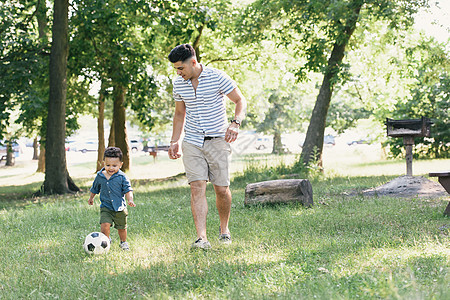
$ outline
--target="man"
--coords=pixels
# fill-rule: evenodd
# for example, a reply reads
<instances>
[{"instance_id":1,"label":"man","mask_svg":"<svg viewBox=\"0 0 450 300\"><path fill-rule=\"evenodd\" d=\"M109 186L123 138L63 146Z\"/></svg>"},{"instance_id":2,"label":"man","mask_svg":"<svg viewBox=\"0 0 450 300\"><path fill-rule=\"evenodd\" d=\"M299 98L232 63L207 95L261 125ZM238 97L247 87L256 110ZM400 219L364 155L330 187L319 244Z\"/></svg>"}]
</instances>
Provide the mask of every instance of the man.
<instances>
[{"instance_id":1,"label":"man","mask_svg":"<svg viewBox=\"0 0 450 300\"><path fill-rule=\"evenodd\" d=\"M213 184L216 196L216 206L218 210L220 222L220 229L219 242L226 244L231 243L231 237L228 225L230 214L232 197L229 187L230 182L229 169L231 157L231 150L230 143L237 139L239 126L245 115L246 102L235 82L224 73L214 68L202 66L197 60L195 51L191 45L183 44L173 48L168 57L179 76L173 81L173 94L175 101L175 112L173 120L173 131L168 154L171 159L180 159L180 139L184 127L185 134L182 144L183 161L191 191L191 208L197 233L197 240L192 244L192 248L209 249L211 246L207 239L206 226L208 207L206 197L206 185L208 180ZM224 98L225 94L235 105L235 114L231 122L227 120Z\"/></svg>"}]
</instances>

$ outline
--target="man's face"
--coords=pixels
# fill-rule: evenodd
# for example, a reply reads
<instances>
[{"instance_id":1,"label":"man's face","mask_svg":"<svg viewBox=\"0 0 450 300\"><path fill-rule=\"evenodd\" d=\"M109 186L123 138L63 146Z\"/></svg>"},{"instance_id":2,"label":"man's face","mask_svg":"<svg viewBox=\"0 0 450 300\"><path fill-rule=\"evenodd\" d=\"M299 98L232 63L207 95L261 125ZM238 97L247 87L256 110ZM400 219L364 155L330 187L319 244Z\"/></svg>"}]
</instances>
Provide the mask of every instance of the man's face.
<instances>
[{"instance_id":1,"label":"man's face","mask_svg":"<svg viewBox=\"0 0 450 300\"><path fill-rule=\"evenodd\" d=\"M192 78L194 74L194 60L191 58L183 62L181 61L180 61L173 63L173 65L177 72L177 75L181 76L184 80L187 80Z\"/></svg>"},{"instance_id":2,"label":"man's face","mask_svg":"<svg viewBox=\"0 0 450 300\"><path fill-rule=\"evenodd\" d=\"M121 168L123 164L118 157L105 157L104 162L104 167L106 171L110 176L118 172L120 168Z\"/></svg>"}]
</instances>

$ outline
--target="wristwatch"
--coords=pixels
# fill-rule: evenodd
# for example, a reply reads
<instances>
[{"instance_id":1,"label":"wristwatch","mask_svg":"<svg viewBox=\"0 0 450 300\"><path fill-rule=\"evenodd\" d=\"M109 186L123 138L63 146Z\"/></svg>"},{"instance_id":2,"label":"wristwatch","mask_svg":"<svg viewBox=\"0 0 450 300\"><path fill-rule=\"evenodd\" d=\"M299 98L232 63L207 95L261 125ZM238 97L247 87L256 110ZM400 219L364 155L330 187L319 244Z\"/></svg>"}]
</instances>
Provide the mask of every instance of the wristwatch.
<instances>
[{"instance_id":1,"label":"wristwatch","mask_svg":"<svg viewBox=\"0 0 450 300\"><path fill-rule=\"evenodd\" d=\"M236 118L236 119L231 120L231 123L234 123L238 125L239 127L241 125L241 121L240 120Z\"/></svg>"}]
</instances>

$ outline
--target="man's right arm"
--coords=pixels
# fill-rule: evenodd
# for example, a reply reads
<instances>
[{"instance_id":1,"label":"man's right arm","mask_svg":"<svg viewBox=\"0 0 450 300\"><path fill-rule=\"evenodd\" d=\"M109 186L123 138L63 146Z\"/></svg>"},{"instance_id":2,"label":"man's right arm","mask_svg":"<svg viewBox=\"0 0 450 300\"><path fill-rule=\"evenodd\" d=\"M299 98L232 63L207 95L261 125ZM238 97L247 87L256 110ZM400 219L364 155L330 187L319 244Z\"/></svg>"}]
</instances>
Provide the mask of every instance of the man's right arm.
<instances>
[{"instance_id":1,"label":"man's right arm","mask_svg":"<svg viewBox=\"0 0 450 300\"><path fill-rule=\"evenodd\" d=\"M184 126L185 121L186 109L184 101L176 101L175 110L173 121L173 128L172 137L170 143L170 147L168 153L170 158L174 160L182 156L178 153L179 149L179 142Z\"/></svg>"}]
</instances>

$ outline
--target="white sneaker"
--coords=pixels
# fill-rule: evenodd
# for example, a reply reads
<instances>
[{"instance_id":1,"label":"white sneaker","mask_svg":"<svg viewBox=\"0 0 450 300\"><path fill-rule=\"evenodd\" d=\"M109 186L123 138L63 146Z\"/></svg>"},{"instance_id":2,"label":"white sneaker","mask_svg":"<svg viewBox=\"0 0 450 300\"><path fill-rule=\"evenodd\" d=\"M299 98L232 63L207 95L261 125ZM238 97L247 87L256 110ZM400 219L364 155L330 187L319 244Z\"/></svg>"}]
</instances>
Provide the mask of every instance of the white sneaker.
<instances>
[{"instance_id":1,"label":"white sneaker","mask_svg":"<svg viewBox=\"0 0 450 300\"><path fill-rule=\"evenodd\" d=\"M198 238L191 246L191 248L194 249L199 248L205 250L210 249L211 247L210 243L207 241L203 241L202 238Z\"/></svg>"},{"instance_id":2,"label":"white sneaker","mask_svg":"<svg viewBox=\"0 0 450 300\"><path fill-rule=\"evenodd\" d=\"M230 244L232 243L231 239L231 235L229 234L220 234L219 237L219 242L222 244Z\"/></svg>"},{"instance_id":3,"label":"white sneaker","mask_svg":"<svg viewBox=\"0 0 450 300\"><path fill-rule=\"evenodd\" d=\"M130 250L129 246L127 242L120 242L120 248L125 251L129 251Z\"/></svg>"}]
</instances>

